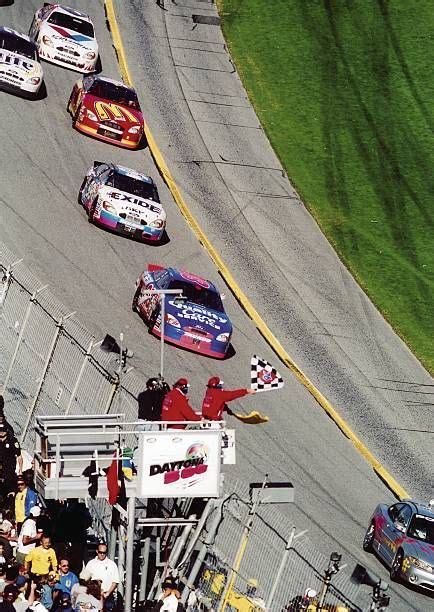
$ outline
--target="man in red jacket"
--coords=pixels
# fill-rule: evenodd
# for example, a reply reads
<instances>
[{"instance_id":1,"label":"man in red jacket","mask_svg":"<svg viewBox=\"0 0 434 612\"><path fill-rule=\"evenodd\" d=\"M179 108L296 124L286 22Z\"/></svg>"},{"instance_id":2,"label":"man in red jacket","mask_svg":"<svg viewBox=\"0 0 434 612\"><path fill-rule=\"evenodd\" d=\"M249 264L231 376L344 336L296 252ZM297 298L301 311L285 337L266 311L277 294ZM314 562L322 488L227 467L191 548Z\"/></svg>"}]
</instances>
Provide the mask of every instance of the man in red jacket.
<instances>
[{"instance_id":1,"label":"man in red jacket","mask_svg":"<svg viewBox=\"0 0 434 612\"><path fill-rule=\"evenodd\" d=\"M166 394L163 400L161 419L163 421L201 421L201 415L196 413L188 402L187 395L190 386L186 378L181 378L173 384L173 389ZM184 425L178 424L169 427L185 429Z\"/></svg>"},{"instance_id":2,"label":"man in red jacket","mask_svg":"<svg viewBox=\"0 0 434 612\"><path fill-rule=\"evenodd\" d=\"M233 414L226 404L226 402L248 395L255 393L255 390L248 389L224 390L223 387L223 381L218 377L211 377L208 382L206 391L202 406L202 417L208 420L221 420L223 412L225 411L229 414Z\"/></svg>"}]
</instances>

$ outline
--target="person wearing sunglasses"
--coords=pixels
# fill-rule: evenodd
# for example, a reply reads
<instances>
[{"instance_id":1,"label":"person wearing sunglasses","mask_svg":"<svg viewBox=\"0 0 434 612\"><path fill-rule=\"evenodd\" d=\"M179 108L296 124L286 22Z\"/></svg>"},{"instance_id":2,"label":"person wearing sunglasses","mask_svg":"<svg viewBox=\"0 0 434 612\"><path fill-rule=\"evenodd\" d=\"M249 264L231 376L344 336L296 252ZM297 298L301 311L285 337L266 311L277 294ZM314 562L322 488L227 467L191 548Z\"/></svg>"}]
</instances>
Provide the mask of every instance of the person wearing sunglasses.
<instances>
[{"instance_id":1,"label":"person wearing sunglasses","mask_svg":"<svg viewBox=\"0 0 434 612\"><path fill-rule=\"evenodd\" d=\"M107 557L107 545L103 542L98 545L96 552L96 557L88 562L84 570L91 580L97 580L101 581L102 598L104 603L103 608L106 612L111 612L115 606L114 594L120 582L119 573L116 563Z\"/></svg>"},{"instance_id":2,"label":"person wearing sunglasses","mask_svg":"<svg viewBox=\"0 0 434 612\"><path fill-rule=\"evenodd\" d=\"M69 560L62 557L59 561L59 578L58 582L54 585L54 590L58 590L70 596L71 592L73 586L78 583L78 577L69 568Z\"/></svg>"}]
</instances>

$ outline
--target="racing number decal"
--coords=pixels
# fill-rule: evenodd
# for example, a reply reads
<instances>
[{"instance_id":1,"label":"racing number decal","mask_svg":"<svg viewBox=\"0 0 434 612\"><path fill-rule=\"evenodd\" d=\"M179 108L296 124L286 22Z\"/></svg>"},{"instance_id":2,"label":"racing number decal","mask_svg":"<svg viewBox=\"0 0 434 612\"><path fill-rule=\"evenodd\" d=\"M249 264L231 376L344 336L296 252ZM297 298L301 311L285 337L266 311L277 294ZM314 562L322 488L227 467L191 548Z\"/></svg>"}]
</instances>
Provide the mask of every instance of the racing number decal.
<instances>
[{"instance_id":1,"label":"racing number decal","mask_svg":"<svg viewBox=\"0 0 434 612\"><path fill-rule=\"evenodd\" d=\"M99 101L95 103L95 110L100 120L108 120L112 118L121 120L125 120L127 119L132 122L137 122L137 120L133 114L129 111L125 109L118 106L117 104Z\"/></svg>"}]
</instances>

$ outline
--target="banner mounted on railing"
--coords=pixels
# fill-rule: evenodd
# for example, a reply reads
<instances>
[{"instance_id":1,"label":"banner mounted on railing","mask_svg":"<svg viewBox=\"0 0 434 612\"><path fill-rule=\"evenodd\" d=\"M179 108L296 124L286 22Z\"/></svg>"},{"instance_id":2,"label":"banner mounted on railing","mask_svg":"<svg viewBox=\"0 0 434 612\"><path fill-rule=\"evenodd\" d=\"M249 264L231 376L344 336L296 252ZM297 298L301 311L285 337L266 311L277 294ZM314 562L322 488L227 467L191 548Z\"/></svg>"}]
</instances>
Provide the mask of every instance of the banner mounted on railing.
<instances>
[{"instance_id":1,"label":"banner mounted on railing","mask_svg":"<svg viewBox=\"0 0 434 612\"><path fill-rule=\"evenodd\" d=\"M164 498L179 497L218 497L220 493L221 435L221 430L172 430L140 433L140 439L136 497L160 497Z\"/></svg>"}]
</instances>

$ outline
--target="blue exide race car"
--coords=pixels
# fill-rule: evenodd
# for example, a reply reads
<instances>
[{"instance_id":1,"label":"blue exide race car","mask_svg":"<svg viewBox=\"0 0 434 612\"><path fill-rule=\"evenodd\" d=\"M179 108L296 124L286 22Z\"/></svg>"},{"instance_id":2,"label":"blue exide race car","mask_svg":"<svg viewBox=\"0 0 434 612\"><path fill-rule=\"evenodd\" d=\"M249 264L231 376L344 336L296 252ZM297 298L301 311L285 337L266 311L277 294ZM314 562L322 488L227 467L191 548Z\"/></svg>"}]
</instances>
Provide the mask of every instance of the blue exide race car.
<instances>
[{"instance_id":1,"label":"blue exide race car","mask_svg":"<svg viewBox=\"0 0 434 612\"><path fill-rule=\"evenodd\" d=\"M428 504L412 500L404 500L390 506L383 504L378 505L373 514L363 542L364 551L370 552L375 551L389 567L392 580L402 580L419 587L434 592L434 499Z\"/></svg>"},{"instance_id":2,"label":"blue exide race car","mask_svg":"<svg viewBox=\"0 0 434 612\"><path fill-rule=\"evenodd\" d=\"M138 312L148 325L150 333L161 337L160 294L146 294L146 291L162 289L182 289L182 296L166 295L161 298L165 300L165 310L164 339L168 342L199 353L221 359L225 357L229 347L232 333L232 325L225 312L219 292L211 282L193 274L184 271L153 265L149 265L137 280L132 307Z\"/></svg>"}]
</instances>

